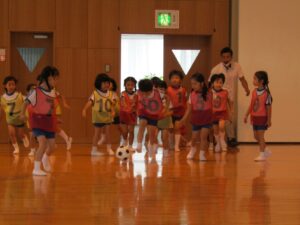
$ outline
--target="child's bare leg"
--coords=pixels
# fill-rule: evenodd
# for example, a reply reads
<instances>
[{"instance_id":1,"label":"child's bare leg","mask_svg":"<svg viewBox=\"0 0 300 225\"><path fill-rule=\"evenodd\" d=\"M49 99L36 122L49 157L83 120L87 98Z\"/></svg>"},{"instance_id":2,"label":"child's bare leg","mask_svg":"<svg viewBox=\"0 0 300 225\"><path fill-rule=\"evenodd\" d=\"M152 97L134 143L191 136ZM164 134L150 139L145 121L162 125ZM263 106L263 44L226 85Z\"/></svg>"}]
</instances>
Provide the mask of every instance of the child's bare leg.
<instances>
[{"instance_id":1,"label":"child's bare leg","mask_svg":"<svg viewBox=\"0 0 300 225\"><path fill-rule=\"evenodd\" d=\"M49 158L53 153L55 146L55 138L51 138L46 140L46 148L42 158L42 163L45 171L50 172L52 171L52 168Z\"/></svg>"},{"instance_id":2,"label":"child's bare leg","mask_svg":"<svg viewBox=\"0 0 300 225\"><path fill-rule=\"evenodd\" d=\"M129 136L128 134L129 147L132 148L133 143L134 139L134 125L128 125L128 132Z\"/></svg>"},{"instance_id":3,"label":"child's bare leg","mask_svg":"<svg viewBox=\"0 0 300 225\"><path fill-rule=\"evenodd\" d=\"M91 155L94 156L98 156L103 155L99 152L98 151L97 145L99 138L100 134L102 131L102 126L101 128L99 127L95 127L94 129L94 133L92 141L92 146Z\"/></svg>"},{"instance_id":4,"label":"child's bare leg","mask_svg":"<svg viewBox=\"0 0 300 225\"><path fill-rule=\"evenodd\" d=\"M259 147L260 147L260 152L265 152L265 149L266 147L264 135L265 131L263 130L259 130L258 132L257 130L257 135Z\"/></svg>"},{"instance_id":5,"label":"child's bare leg","mask_svg":"<svg viewBox=\"0 0 300 225\"><path fill-rule=\"evenodd\" d=\"M180 128L176 128L180 126L178 126L179 121L175 121L174 135L175 137L175 147L174 145L175 151L179 152L180 151L180 147L179 149L181 135Z\"/></svg>"},{"instance_id":6,"label":"child's bare leg","mask_svg":"<svg viewBox=\"0 0 300 225\"><path fill-rule=\"evenodd\" d=\"M145 130L145 129L147 125L147 121L144 119L140 119L139 124L139 128L137 138L137 146L136 150L139 152L141 152L142 148L142 143Z\"/></svg>"},{"instance_id":7,"label":"child's bare leg","mask_svg":"<svg viewBox=\"0 0 300 225\"><path fill-rule=\"evenodd\" d=\"M17 154L19 153L19 147L17 142L16 133L16 128L14 126L10 125L8 125L8 131L9 137L13 146L14 150L15 151L12 153Z\"/></svg>"},{"instance_id":8,"label":"child's bare leg","mask_svg":"<svg viewBox=\"0 0 300 225\"><path fill-rule=\"evenodd\" d=\"M114 153L112 149L111 142L111 125L107 125L104 127L104 131L106 135L106 143L107 153L112 156L113 154L114 156Z\"/></svg>"},{"instance_id":9,"label":"child's bare leg","mask_svg":"<svg viewBox=\"0 0 300 225\"><path fill-rule=\"evenodd\" d=\"M199 138L199 131L197 130L198 131L193 131L192 134L191 144L191 148L187 156L187 159L193 159L195 155L197 150L197 145L196 147L197 141Z\"/></svg>"},{"instance_id":10,"label":"child's bare leg","mask_svg":"<svg viewBox=\"0 0 300 225\"><path fill-rule=\"evenodd\" d=\"M219 123L219 133L220 143L223 151L227 151L227 144L225 138L225 122L227 121L223 120L220 120Z\"/></svg>"},{"instance_id":11,"label":"child's bare leg","mask_svg":"<svg viewBox=\"0 0 300 225\"><path fill-rule=\"evenodd\" d=\"M41 170L41 163L42 159L47 147L47 140L45 136L38 136L37 138L39 145L37 150L35 154L35 158L34 165L33 175L41 176L45 176L46 174L45 172Z\"/></svg>"},{"instance_id":12,"label":"child's bare leg","mask_svg":"<svg viewBox=\"0 0 300 225\"><path fill-rule=\"evenodd\" d=\"M129 137L127 136L129 136L128 133L128 128L129 126L125 124L121 124L120 126L121 130L121 134L123 138L123 142L121 141L120 145L125 145L126 141L126 139L127 141Z\"/></svg>"},{"instance_id":13,"label":"child's bare leg","mask_svg":"<svg viewBox=\"0 0 300 225\"><path fill-rule=\"evenodd\" d=\"M200 152L199 159L202 161L206 161L205 152L208 148L208 142L209 128L202 128L200 134L200 141L201 139L200 148Z\"/></svg>"}]
</instances>

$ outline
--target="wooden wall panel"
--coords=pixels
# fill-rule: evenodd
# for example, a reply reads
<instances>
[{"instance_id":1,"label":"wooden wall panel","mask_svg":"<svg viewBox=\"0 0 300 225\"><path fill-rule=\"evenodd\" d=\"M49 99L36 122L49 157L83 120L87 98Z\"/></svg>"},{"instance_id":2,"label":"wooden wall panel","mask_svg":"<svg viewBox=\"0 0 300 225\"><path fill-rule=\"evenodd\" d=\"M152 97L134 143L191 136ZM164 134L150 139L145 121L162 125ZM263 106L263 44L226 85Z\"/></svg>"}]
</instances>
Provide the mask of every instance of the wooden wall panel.
<instances>
[{"instance_id":1,"label":"wooden wall panel","mask_svg":"<svg viewBox=\"0 0 300 225\"><path fill-rule=\"evenodd\" d=\"M119 0L88 0L88 35L89 33L88 42L88 48L120 48L120 33L118 29L119 25Z\"/></svg>"},{"instance_id":2,"label":"wooden wall panel","mask_svg":"<svg viewBox=\"0 0 300 225\"><path fill-rule=\"evenodd\" d=\"M86 97L88 93L87 90L87 49L57 48L56 51L56 56L55 65L59 68L60 72L60 78L59 82L58 87L64 96L71 98L79 98Z\"/></svg>"},{"instance_id":3,"label":"wooden wall panel","mask_svg":"<svg viewBox=\"0 0 300 225\"><path fill-rule=\"evenodd\" d=\"M4 76L8 74L9 72L9 47L10 43L9 38L9 29L8 22L9 24L8 5L8 0L0 0L0 48L5 48L6 50L6 58L5 62L0 62L0 77L1 81L3 80Z\"/></svg>"},{"instance_id":4,"label":"wooden wall panel","mask_svg":"<svg viewBox=\"0 0 300 225\"><path fill-rule=\"evenodd\" d=\"M55 1L53 0L9 0L10 30L19 31L53 31L55 28Z\"/></svg>"},{"instance_id":5,"label":"wooden wall panel","mask_svg":"<svg viewBox=\"0 0 300 225\"><path fill-rule=\"evenodd\" d=\"M214 16L214 1L200 0L197 1L193 0L189 1L183 0L173 0L168 2L168 9L180 10L180 27L178 30L174 30L174 33L197 34L213 34L214 19L213 14Z\"/></svg>"},{"instance_id":6,"label":"wooden wall panel","mask_svg":"<svg viewBox=\"0 0 300 225\"><path fill-rule=\"evenodd\" d=\"M155 30L154 26L155 26L154 20L155 16L154 11L156 9L166 9L168 5L167 4L167 0L142 0L144 1L136 0L120 0L120 28L122 33L159 33L163 31L159 30Z\"/></svg>"},{"instance_id":7,"label":"wooden wall panel","mask_svg":"<svg viewBox=\"0 0 300 225\"><path fill-rule=\"evenodd\" d=\"M109 75L116 79L117 83L119 83L120 71L120 50L118 49L89 49L88 52L88 88L91 92L93 90L94 86L93 86L96 75L96 74L104 72L104 68L105 64L110 64L111 70L108 74Z\"/></svg>"},{"instance_id":8,"label":"wooden wall panel","mask_svg":"<svg viewBox=\"0 0 300 225\"><path fill-rule=\"evenodd\" d=\"M224 47L229 45L229 24L230 18L229 9L230 5L229 1L216 1L215 4L214 11L215 31L213 35L212 34L211 61L211 65L213 66L217 64L220 60L220 50Z\"/></svg>"},{"instance_id":9,"label":"wooden wall panel","mask_svg":"<svg viewBox=\"0 0 300 225\"><path fill-rule=\"evenodd\" d=\"M87 17L88 13L87 6L87 0L56 0L56 19L57 17L56 24L56 47L67 47L82 48L87 47L87 41L88 37L87 26L88 22Z\"/></svg>"},{"instance_id":10,"label":"wooden wall panel","mask_svg":"<svg viewBox=\"0 0 300 225\"><path fill-rule=\"evenodd\" d=\"M159 1L151 0L142 1L136 0L122 0L120 3L120 25L122 33L153 33L176 34L204 34L208 35L213 33L214 17L214 1L202 0L168 0L170 1L164 0ZM180 10L180 29L155 29L155 9L163 9Z\"/></svg>"}]
</instances>

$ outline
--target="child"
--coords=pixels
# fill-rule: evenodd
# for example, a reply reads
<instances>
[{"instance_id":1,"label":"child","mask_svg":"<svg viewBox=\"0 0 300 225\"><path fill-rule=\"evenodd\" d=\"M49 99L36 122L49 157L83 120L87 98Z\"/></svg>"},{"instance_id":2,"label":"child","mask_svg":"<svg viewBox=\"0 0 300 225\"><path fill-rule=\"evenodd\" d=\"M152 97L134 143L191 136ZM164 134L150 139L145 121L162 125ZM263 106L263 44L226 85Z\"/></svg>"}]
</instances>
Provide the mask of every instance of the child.
<instances>
[{"instance_id":1,"label":"child","mask_svg":"<svg viewBox=\"0 0 300 225\"><path fill-rule=\"evenodd\" d=\"M88 101L84 107L82 112L82 116L86 119L86 112L88 108L92 107L92 121L95 129L93 139L91 154L93 156L99 156L104 155L100 152L98 152L97 145L102 130L105 130L106 138L107 153L112 156L114 152L111 148L110 135L111 137L110 128L113 121L114 115L114 102L116 98L115 94L109 90L110 86L110 81L111 81L110 77L106 74L103 73L96 76L95 83L94 82L95 89L92 94Z\"/></svg>"},{"instance_id":2,"label":"child","mask_svg":"<svg viewBox=\"0 0 300 225\"><path fill-rule=\"evenodd\" d=\"M191 83L192 91L189 97L187 109L183 118L179 121L178 126L179 127L185 122L189 114L191 113L192 135L192 144L191 149L188 155L187 154L187 159L193 159L195 154L197 150L196 147L196 143L200 134L200 142L201 140L200 149L200 153L199 157L200 161L206 161L205 152L208 148L208 137L212 122L212 96L207 87L204 80L204 75L197 73L191 76Z\"/></svg>"},{"instance_id":3,"label":"child","mask_svg":"<svg viewBox=\"0 0 300 225\"><path fill-rule=\"evenodd\" d=\"M154 90L152 81L148 79L144 79L139 81L138 86L139 86L138 101L138 113L140 121L140 125L138 133L138 145L137 149L141 150L143 135L143 128L147 126L147 130L149 137L148 150L152 158L154 157L158 146L157 143L156 131L157 129L157 123L161 116L163 110L163 106L161 98L159 92L156 90Z\"/></svg>"},{"instance_id":4,"label":"child","mask_svg":"<svg viewBox=\"0 0 300 225\"><path fill-rule=\"evenodd\" d=\"M271 125L271 113L272 97L268 86L269 82L267 72L263 71L257 71L254 76L253 80L253 84L257 87L252 93L252 97L251 102L244 119L244 122L247 123L248 117L251 114L251 120L253 127L254 134L254 138L258 141L260 149L260 153L258 157L253 160L258 161L264 161L270 156L271 152L266 150L266 146L264 136L265 132Z\"/></svg>"},{"instance_id":5,"label":"child","mask_svg":"<svg viewBox=\"0 0 300 225\"><path fill-rule=\"evenodd\" d=\"M169 77L170 85L167 90L167 94L170 100L172 105L172 109L173 113L172 118L174 126L174 130L171 130L172 134L172 140L174 135L175 137L175 151L178 152L180 151L179 145L180 143L181 131L181 127L178 127L178 121L180 121L185 113L186 109L186 90L181 85L184 76L183 76L182 72L175 70L174 70L170 72Z\"/></svg>"},{"instance_id":6,"label":"child","mask_svg":"<svg viewBox=\"0 0 300 225\"><path fill-rule=\"evenodd\" d=\"M160 93L161 98L163 103L164 108L164 112L162 114L162 119L158 121L158 129L162 131L163 152L163 156L167 156L169 148L169 131L172 127L173 129L172 116L172 111L170 111L171 103L170 105L170 100L166 94L167 89L167 85L165 81L161 81L158 85L158 89Z\"/></svg>"},{"instance_id":7,"label":"child","mask_svg":"<svg viewBox=\"0 0 300 225\"><path fill-rule=\"evenodd\" d=\"M24 97L21 93L17 91L16 87L17 83L17 79L12 76L8 76L4 79L3 83L3 87L4 85L5 92L1 97L1 106L4 111L6 116L6 120L8 127L8 131L10 139L14 149L13 154L18 154L19 152L19 147L17 141L17 133L16 135L17 131L22 139L23 143L26 148L29 147L29 141L27 137L24 133L24 125L25 127L24 121L23 121L19 118L24 101Z\"/></svg>"},{"instance_id":8,"label":"child","mask_svg":"<svg viewBox=\"0 0 300 225\"><path fill-rule=\"evenodd\" d=\"M133 151L132 144L133 146L134 134L134 128L136 124L137 120L137 114L136 109L138 101L138 97L136 93L136 86L137 82L135 78L133 77L127 77L124 81L124 85L125 89L126 90L121 93L120 108L120 120L123 139L124 142L120 144L123 145L127 145L127 141L130 150Z\"/></svg>"},{"instance_id":9,"label":"child","mask_svg":"<svg viewBox=\"0 0 300 225\"><path fill-rule=\"evenodd\" d=\"M59 74L56 68L50 66L46 66L42 71L39 77L39 84L37 88L31 91L30 95L26 99L22 110L21 117L23 119L25 119L25 113L29 104L32 108L31 120L31 124L33 135L37 138L39 146L37 151L35 154L34 168L32 174L35 176L44 176L48 174L46 172L52 172L51 165L49 161L49 157L52 153L54 149L55 143L55 135L57 122L55 112L56 109L55 102L56 97L53 89L56 85ZM41 161L42 162L45 172L41 168Z\"/></svg>"},{"instance_id":10,"label":"child","mask_svg":"<svg viewBox=\"0 0 300 225\"><path fill-rule=\"evenodd\" d=\"M115 97L114 102L114 110L115 114L113 119L113 123L112 124L117 126L119 132L122 134L120 124L120 100L116 93L117 89L117 85L116 81L112 78L110 78L110 85L109 90L113 92ZM99 147L101 145L105 142L106 136L105 132L102 131L100 140L98 142Z\"/></svg>"},{"instance_id":11,"label":"child","mask_svg":"<svg viewBox=\"0 0 300 225\"><path fill-rule=\"evenodd\" d=\"M213 99L213 128L215 140L216 141L215 152L226 151L227 151L227 145L225 139L225 124L226 120L230 120L230 111L231 113L230 106L230 101L228 95L228 91L224 89L223 90L224 81L225 83L225 78L224 74L213 74L210 81L212 87Z\"/></svg>"},{"instance_id":12,"label":"child","mask_svg":"<svg viewBox=\"0 0 300 225\"><path fill-rule=\"evenodd\" d=\"M27 123L27 127L29 131L29 143L30 151L28 155L29 156L34 156L35 154L36 149L35 146L35 139L32 130L32 125L31 127L32 121L31 123L32 113L32 105L28 105L26 112ZM26 89L27 93L27 97L28 96L30 95L32 91L36 89L37 85L32 83L33 84L29 84Z\"/></svg>"}]
</instances>

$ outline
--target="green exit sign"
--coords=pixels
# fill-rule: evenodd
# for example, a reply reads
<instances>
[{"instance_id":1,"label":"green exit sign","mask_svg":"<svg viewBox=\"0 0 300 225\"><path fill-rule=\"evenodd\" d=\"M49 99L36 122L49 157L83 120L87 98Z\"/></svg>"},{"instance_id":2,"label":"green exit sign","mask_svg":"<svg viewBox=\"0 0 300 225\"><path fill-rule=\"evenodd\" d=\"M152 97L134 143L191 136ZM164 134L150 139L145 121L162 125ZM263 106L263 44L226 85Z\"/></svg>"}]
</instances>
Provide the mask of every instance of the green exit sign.
<instances>
[{"instance_id":1,"label":"green exit sign","mask_svg":"<svg viewBox=\"0 0 300 225\"><path fill-rule=\"evenodd\" d=\"M158 26L165 27L169 27L171 26L171 22L172 16L171 18L171 13L158 13L157 20Z\"/></svg>"},{"instance_id":2,"label":"green exit sign","mask_svg":"<svg viewBox=\"0 0 300 225\"><path fill-rule=\"evenodd\" d=\"M179 10L155 10L155 28L174 29L178 29L179 27Z\"/></svg>"}]
</instances>

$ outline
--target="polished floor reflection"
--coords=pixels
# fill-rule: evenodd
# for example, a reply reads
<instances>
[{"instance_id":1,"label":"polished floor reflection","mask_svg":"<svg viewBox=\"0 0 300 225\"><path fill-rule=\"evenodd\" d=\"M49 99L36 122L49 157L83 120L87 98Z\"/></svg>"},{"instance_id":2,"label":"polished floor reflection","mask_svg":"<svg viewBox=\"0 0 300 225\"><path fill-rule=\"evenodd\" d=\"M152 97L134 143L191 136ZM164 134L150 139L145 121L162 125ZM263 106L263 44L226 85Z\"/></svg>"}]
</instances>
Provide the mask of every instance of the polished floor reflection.
<instances>
[{"instance_id":1,"label":"polished floor reflection","mask_svg":"<svg viewBox=\"0 0 300 225\"><path fill-rule=\"evenodd\" d=\"M228 225L242 225L246 224L265 225L300 225L300 175L299 171L300 151L300 146L271 146L273 154L268 163L256 163L252 160L257 154L257 146L240 146L239 152L224 154L218 154L208 153L209 162L186 161L187 150L180 153L172 153L164 158L160 149L155 159L149 158L144 153L134 154L130 163L120 163L116 158L107 156L101 157L89 157L89 146L77 145L69 153L60 145L51 160L55 172L46 177L32 177L31 173L33 165L32 159L26 156L27 152L17 156L10 154L11 149L6 145L0 145L0 224L18 225L65 224L80 224L84 225L95 224L131 225L158 224L177 225L181 224Z\"/></svg>"}]
</instances>

